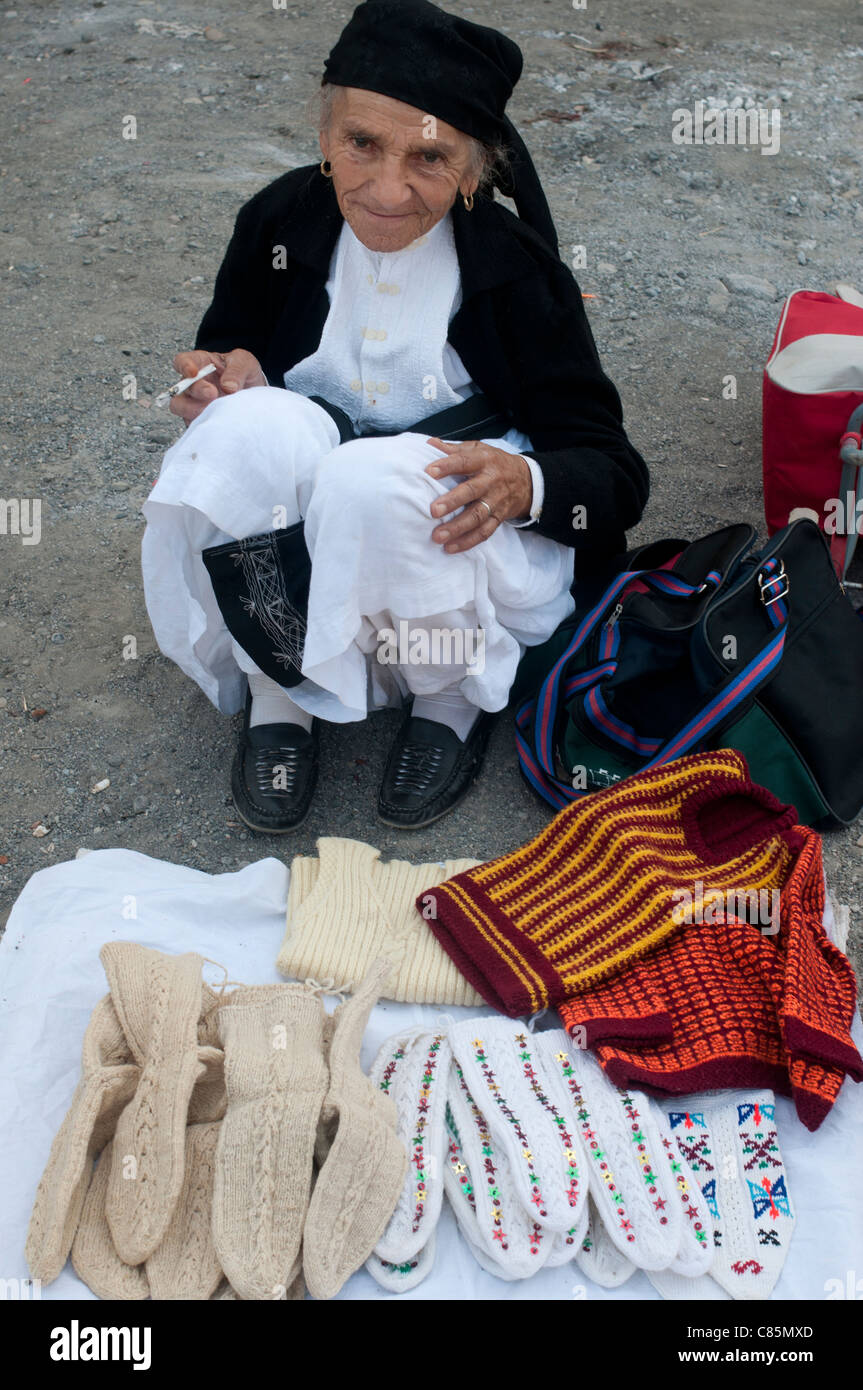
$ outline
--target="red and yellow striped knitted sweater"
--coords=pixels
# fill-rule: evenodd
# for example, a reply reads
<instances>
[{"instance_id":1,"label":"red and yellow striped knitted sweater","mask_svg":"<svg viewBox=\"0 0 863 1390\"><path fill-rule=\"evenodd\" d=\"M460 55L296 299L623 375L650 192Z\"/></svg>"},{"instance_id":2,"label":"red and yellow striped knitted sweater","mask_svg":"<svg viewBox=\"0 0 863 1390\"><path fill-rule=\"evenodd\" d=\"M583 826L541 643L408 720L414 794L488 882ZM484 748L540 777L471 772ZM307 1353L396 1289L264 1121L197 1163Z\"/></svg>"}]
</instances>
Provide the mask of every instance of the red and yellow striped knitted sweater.
<instances>
[{"instance_id":1,"label":"red and yellow striped knitted sweater","mask_svg":"<svg viewBox=\"0 0 863 1390\"><path fill-rule=\"evenodd\" d=\"M801 1121L815 1130L829 1111L847 1074L863 1080L863 1063L849 1035L857 998L853 967L823 929L824 891L820 836L798 826L802 848L780 895L779 932L736 919L686 926L623 973L578 996L559 1009L565 1026L578 1044L594 1048L610 1079L621 1088L638 1087L654 1093L673 1094L729 1087L767 1087L793 1097Z\"/></svg>"},{"instance_id":2,"label":"red and yellow striped knitted sweater","mask_svg":"<svg viewBox=\"0 0 863 1390\"><path fill-rule=\"evenodd\" d=\"M748 891L779 889L790 871L794 855L791 832L797 813L751 781L744 757L731 749L683 757L665 766L645 771L589 796L560 812L545 829L519 850L459 874L418 897L417 906L456 965L487 1002L505 1014L516 1016L566 1001L628 967L680 929L675 910L682 893Z\"/></svg>"}]
</instances>

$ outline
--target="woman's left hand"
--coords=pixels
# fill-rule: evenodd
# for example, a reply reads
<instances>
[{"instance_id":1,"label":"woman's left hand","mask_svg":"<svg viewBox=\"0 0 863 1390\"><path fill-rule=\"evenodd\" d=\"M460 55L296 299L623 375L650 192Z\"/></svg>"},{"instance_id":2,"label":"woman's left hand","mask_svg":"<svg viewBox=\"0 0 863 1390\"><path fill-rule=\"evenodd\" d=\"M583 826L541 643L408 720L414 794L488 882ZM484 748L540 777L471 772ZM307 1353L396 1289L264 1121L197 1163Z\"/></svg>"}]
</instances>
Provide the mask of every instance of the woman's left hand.
<instances>
[{"instance_id":1,"label":"woman's left hand","mask_svg":"<svg viewBox=\"0 0 863 1390\"><path fill-rule=\"evenodd\" d=\"M529 517L533 496L531 472L524 458L478 441L445 442L436 437L426 441L449 456L427 464L426 472L436 478L462 474L465 479L445 495L436 499L431 506L431 517L440 519L463 507L461 513L432 530L431 539L450 553L465 552L490 537L503 521Z\"/></svg>"}]
</instances>

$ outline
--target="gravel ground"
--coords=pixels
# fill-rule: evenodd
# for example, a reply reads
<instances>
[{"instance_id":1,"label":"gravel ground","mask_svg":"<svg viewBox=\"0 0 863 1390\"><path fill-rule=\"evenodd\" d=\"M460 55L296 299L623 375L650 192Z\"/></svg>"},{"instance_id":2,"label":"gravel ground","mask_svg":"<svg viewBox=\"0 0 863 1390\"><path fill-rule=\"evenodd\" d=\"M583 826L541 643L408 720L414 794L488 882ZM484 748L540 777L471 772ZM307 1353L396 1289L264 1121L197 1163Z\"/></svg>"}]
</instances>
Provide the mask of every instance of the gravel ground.
<instances>
[{"instance_id":1,"label":"gravel ground","mask_svg":"<svg viewBox=\"0 0 863 1390\"><path fill-rule=\"evenodd\" d=\"M5 913L31 873L87 847L123 846L218 873L264 856L309 852L320 833L357 836L405 857L488 856L515 847L548 817L518 776L510 719L499 721L482 778L467 801L443 822L415 835L401 834L377 823L374 798L396 715L324 730L321 788L311 818L295 837L271 838L248 834L232 811L227 783L235 732L194 685L158 653L148 624L139 577L140 506L180 425L152 407L152 396L172 380L171 356L191 344L240 203L280 172L319 157L307 112L325 54L351 10L349 4L181 3L23 1L1 12L0 103L6 135L0 169L0 276L6 313L0 478L3 496L42 500L41 543L1 534L0 739L6 794L0 807L0 892ZM863 284L859 247L863 226L863 15L853 0L730 2L572 5L559 0L462 4L450 8L509 32L525 52L525 74L509 110L534 152L565 246L586 245L588 266L578 272L605 365L622 392L629 431L653 467L653 497L635 539L698 533L744 518L765 534L760 484L760 382L783 296L796 287L830 288L838 279ZM725 106L737 100L781 109L781 151L764 158L757 148L675 146L671 111L701 99ZM824 838L834 896L852 908L852 948L861 958L861 824ZM723 400L722 381L736 376L737 399Z\"/></svg>"}]
</instances>

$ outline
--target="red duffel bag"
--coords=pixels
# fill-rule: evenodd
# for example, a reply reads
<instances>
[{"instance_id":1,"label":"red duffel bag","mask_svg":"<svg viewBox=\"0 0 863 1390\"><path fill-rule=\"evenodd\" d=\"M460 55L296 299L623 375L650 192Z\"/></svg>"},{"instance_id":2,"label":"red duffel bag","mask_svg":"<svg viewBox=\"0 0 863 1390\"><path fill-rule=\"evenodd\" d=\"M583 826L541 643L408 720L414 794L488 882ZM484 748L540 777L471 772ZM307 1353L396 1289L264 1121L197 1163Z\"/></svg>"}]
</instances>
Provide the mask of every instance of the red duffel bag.
<instances>
[{"instance_id":1,"label":"red duffel bag","mask_svg":"<svg viewBox=\"0 0 863 1390\"><path fill-rule=\"evenodd\" d=\"M863 529L863 298L847 290L859 303L819 291L797 290L787 298L765 369L763 383L763 481L766 517L769 535L785 526L794 510L808 509L827 536L840 580L846 575L858 536Z\"/></svg>"}]
</instances>

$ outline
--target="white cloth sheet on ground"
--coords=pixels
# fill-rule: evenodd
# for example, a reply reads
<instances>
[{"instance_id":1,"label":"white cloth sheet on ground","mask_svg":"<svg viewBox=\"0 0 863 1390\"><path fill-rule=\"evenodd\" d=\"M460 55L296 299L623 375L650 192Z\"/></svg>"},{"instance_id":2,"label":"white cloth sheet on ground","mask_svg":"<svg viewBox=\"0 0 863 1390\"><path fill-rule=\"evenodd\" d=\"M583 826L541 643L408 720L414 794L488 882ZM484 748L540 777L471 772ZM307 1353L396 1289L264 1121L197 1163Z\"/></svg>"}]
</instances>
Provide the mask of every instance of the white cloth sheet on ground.
<instances>
[{"instance_id":1,"label":"white cloth sheet on ground","mask_svg":"<svg viewBox=\"0 0 863 1390\"><path fill-rule=\"evenodd\" d=\"M226 967L232 980L253 984L279 981L274 964L283 933L289 871L281 861L267 857L234 873L211 875L124 849L101 850L38 872L28 882L13 909L0 949L0 1278L27 1279L24 1244L36 1186L79 1077L81 1040L92 1009L107 987L97 952L106 941L130 939L169 953L194 950ZM854 1281L863 1275L863 1188L856 1178L863 1146L863 1089L846 1080L832 1113L814 1135L803 1128L788 1100L777 1096L779 1136L798 1222L774 1299L855 1298ZM340 1299L525 1300L651 1299L660 1297L642 1272L614 1291L599 1289L573 1264L542 1270L529 1280L509 1284L482 1271L459 1235L451 1211L444 1209L433 1272L417 1289L398 1296L386 1293L361 1269L339 1294ZM380 1002L374 1009L363 1041L362 1062L367 1070L383 1041L399 1029L416 1023L433 1028L444 1011L431 1007ZM68 1264L56 1282L38 1292L43 1299L89 1299L94 1297ZM454 1020L494 1012L452 1008L448 1013ZM221 973L207 966L207 978L218 987ZM855 1041L863 1042L859 1017L855 1022ZM832 927L830 907L824 925Z\"/></svg>"}]
</instances>

